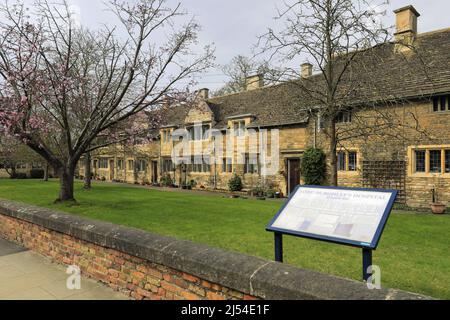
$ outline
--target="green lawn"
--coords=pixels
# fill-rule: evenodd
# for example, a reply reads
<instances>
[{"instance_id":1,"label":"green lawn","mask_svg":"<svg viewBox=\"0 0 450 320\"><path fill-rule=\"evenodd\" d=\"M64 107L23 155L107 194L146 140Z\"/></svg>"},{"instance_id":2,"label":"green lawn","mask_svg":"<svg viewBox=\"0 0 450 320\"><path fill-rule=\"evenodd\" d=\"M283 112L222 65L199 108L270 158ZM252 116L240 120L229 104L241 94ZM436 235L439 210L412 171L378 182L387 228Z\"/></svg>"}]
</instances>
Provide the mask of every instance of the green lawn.
<instances>
[{"instance_id":1,"label":"green lawn","mask_svg":"<svg viewBox=\"0 0 450 320\"><path fill-rule=\"evenodd\" d=\"M78 182L76 186L76 195L79 205L70 207L62 205L54 205L53 201L57 195L58 182L18 181L2 179L0 183L0 197L47 207L99 220L104 220L153 232L271 259L273 258L273 235L265 231L265 226L281 206L281 202L248 200L172 192L167 192L107 184L94 184L94 190L84 191ZM383 286L403 289L436 297L450 299L450 215L438 216L423 214L415 214L397 211L392 214L378 249L374 254L374 263L381 267ZM287 263L306 268L359 280L361 276L361 251L354 248L291 237L285 237L285 258Z\"/></svg>"}]
</instances>

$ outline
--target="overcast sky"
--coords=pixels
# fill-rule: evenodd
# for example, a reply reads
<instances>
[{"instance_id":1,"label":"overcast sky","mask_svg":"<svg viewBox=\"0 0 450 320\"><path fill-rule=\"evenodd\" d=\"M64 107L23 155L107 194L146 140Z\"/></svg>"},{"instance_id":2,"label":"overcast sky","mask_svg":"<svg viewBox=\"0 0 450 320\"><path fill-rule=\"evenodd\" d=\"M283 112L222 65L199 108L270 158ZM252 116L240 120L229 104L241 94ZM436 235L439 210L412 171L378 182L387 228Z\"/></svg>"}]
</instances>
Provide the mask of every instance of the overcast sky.
<instances>
[{"instance_id":1,"label":"overcast sky","mask_svg":"<svg viewBox=\"0 0 450 320\"><path fill-rule=\"evenodd\" d=\"M250 56L252 47L256 42L257 35L263 33L267 27L274 25L273 18L276 14L276 6L282 5L283 0L168 0L172 3L181 2L186 11L195 16L197 20L202 26L202 31L200 35L200 40L202 44L214 43L216 48L217 64L226 64L235 56L241 54ZM387 12L385 25L393 25L395 20L392 11L403 6L413 4L421 14L419 21L419 32L425 32L443 28L450 27L448 16L450 9L450 0L391 0ZM80 8L80 14L82 23L94 28L98 23L112 22L109 16L103 10L102 0L68 0ZM220 87L226 80L219 69L214 69L200 79L197 87L206 87L213 89Z\"/></svg>"}]
</instances>

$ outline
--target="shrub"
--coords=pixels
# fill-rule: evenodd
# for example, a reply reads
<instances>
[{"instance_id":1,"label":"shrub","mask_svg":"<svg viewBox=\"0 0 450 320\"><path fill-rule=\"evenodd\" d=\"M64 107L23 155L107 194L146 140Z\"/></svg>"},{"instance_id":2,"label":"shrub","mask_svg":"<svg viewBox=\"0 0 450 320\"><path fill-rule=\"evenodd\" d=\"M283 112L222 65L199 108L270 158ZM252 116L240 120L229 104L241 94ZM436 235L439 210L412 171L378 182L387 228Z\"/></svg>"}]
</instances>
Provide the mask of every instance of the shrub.
<instances>
[{"instance_id":1,"label":"shrub","mask_svg":"<svg viewBox=\"0 0 450 320\"><path fill-rule=\"evenodd\" d=\"M26 179L28 178L26 173L21 172L17 172L19 173L16 173L12 175L11 174L11 179Z\"/></svg>"},{"instance_id":2,"label":"shrub","mask_svg":"<svg viewBox=\"0 0 450 320\"><path fill-rule=\"evenodd\" d=\"M305 185L321 185L325 182L326 176L326 154L320 149L310 148L305 151L302 161L301 168L304 179Z\"/></svg>"},{"instance_id":3,"label":"shrub","mask_svg":"<svg viewBox=\"0 0 450 320\"><path fill-rule=\"evenodd\" d=\"M243 189L242 179L237 175L236 174L228 181L229 190L233 192L240 191Z\"/></svg>"},{"instance_id":4,"label":"shrub","mask_svg":"<svg viewBox=\"0 0 450 320\"><path fill-rule=\"evenodd\" d=\"M45 174L45 173L43 169L34 169L30 170L30 178L33 179L43 179Z\"/></svg>"},{"instance_id":5,"label":"shrub","mask_svg":"<svg viewBox=\"0 0 450 320\"><path fill-rule=\"evenodd\" d=\"M171 187L173 184L174 183L170 176L171 175L166 174L161 177L161 185L165 187Z\"/></svg>"}]
</instances>

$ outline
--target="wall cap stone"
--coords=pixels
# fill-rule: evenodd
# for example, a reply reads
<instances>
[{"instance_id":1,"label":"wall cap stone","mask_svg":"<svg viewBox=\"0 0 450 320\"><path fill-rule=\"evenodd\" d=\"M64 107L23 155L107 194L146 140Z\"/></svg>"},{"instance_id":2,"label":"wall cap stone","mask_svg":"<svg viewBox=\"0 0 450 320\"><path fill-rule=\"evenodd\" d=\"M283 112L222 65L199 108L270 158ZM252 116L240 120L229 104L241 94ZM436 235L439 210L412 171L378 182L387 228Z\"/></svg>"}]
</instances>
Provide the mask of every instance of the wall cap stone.
<instances>
[{"instance_id":1,"label":"wall cap stone","mask_svg":"<svg viewBox=\"0 0 450 320\"><path fill-rule=\"evenodd\" d=\"M369 290L364 283L325 274L234 252L227 251L191 242L154 234L141 230L120 226L107 222L97 221L26 204L0 199L0 214L21 220L97 245L112 249L181 271L246 294L270 300L280 300L284 299L301 300L331 299L336 300L428 300L432 298L417 294L393 289Z\"/></svg>"}]
</instances>

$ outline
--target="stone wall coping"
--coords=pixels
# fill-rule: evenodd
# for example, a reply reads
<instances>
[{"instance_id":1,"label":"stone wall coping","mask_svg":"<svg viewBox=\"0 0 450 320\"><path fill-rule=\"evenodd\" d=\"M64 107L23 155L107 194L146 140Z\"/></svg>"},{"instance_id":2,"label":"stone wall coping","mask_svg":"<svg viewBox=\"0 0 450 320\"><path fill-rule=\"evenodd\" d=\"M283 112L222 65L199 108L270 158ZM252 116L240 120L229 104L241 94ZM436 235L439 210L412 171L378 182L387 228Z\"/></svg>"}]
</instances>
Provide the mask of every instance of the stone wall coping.
<instances>
[{"instance_id":1,"label":"stone wall coping","mask_svg":"<svg viewBox=\"0 0 450 320\"><path fill-rule=\"evenodd\" d=\"M0 214L21 220L100 246L119 251L158 264L190 274L197 277L241 292L250 295L270 300L296 299L301 300L331 299L336 300L427 300L431 298L417 294L394 289L369 290L364 283L325 274L234 252L227 251L191 242L154 234L141 230L121 226L106 222L93 220L40 207L0 199Z\"/></svg>"}]
</instances>

